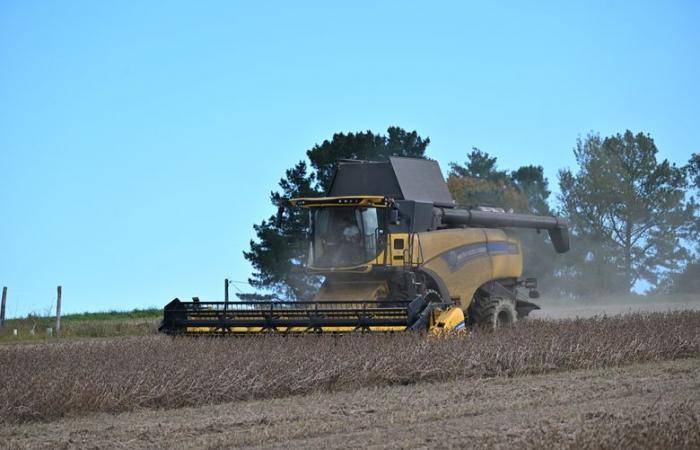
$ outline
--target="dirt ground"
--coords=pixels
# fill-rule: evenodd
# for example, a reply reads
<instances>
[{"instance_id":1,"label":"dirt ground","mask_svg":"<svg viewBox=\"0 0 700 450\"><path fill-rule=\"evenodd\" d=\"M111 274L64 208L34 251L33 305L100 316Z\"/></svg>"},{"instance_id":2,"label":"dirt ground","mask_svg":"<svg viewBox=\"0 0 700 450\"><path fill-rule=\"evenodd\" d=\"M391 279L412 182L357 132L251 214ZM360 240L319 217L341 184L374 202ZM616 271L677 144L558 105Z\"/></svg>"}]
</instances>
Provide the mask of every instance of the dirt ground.
<instances>
[{"instance_id":1,"label":"dirt ground","mask_svg":"<svg viewBox=\"0 0 700 450\"><path fill-rule=\"evenodd\" d=\"M535 318L551 319L580 318L587 318L595 316L626 314L640 312L663 312L685 310L700 310L700 296L696 299L690 299L683 301L663 302L665 301L649 301L643 300L636 302L624 302L589 304L582 304L571 301L542 299L542 301L534 301L541 306L541 309L531 312L530 317Z\"/></svg>"},{"instance_id":2,"label":"dirt ground","mask_svg":"<svg viewBox=\"0 0 700 450\"><path fill-rule=\"evenodd\" d=\"M585 435L587 440L618 439L625 430L632 430L634 439L645 434L644 428L651 423L662 427L673 426L673 413L681 408L692 413L690 432L698 434L700 407L700 359L688 359L603 370L570 372L536 376L485 379L472 382L459 381L366 389L350 392L318 394L262 401L250 401L215 406L169 410L146 410L116 415L102 414L53 422L0 427L0 446L7 448L119 448L139 449L170 448L176 449L249 447L260 448L443 448L468 447L472 448L545 447L557 448ZM610 446L610 442L589 442L591 448ZM651 420L639 420L650 411L657 415Z\"/></svg>"}]
</instances>

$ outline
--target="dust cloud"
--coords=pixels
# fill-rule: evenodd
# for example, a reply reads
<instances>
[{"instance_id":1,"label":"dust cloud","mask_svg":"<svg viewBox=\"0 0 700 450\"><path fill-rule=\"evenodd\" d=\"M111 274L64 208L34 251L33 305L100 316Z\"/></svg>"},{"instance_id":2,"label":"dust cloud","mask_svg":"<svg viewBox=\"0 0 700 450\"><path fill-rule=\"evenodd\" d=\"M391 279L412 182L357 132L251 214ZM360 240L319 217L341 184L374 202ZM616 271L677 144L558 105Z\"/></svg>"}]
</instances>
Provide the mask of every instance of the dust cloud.
<instances>
[{"instance_id":1,"label":"dust cloud","mask_svg":"<svg viewBox=\"0 0 700 450\"><path fill-rule=\"evenodd\" d=\"M530 313L529 317L533 318L548 319L588 318L596 316L611 316L635 313L664 312L684 310L700 310L700 295L696 296L686 295L688 296L621 296L582 300L551 298L544 297L535 301L541 308Z\"/></svg>"}]
</instances>

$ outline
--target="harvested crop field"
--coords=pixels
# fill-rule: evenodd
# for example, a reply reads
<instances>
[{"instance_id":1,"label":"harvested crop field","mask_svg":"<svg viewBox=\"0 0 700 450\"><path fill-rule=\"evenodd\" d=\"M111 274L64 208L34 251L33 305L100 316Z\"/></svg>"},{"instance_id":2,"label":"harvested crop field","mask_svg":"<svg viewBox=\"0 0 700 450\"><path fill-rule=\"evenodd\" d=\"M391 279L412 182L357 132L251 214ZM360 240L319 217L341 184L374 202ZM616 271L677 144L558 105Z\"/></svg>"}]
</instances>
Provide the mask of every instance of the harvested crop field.
<instances>
[{"instance_id":1,"label":"harvested crop field","mask_svg":"<svg viewBox=\"0 0 700 450\"><path fill-rule=\"evenodd\" d=\"M14 425L0 428L0 440L9 448L42 448L169 449L246 447L255 448L522 448L526 449L597 448L698 448L700 441L700 359L687 359L678 361L649 363L621 368L589 370L510 378L499 378L363 388L350 392L322 393L268 400L259 400L163 411L147 409L117 415L101 414L46 423Z\"/></svg>"},{"instance_id":2,"label":"harvested crop field","mask_svg":"<svg viewBox=\"0 0 700 450\"><path fill-rule=\"evenodd\" d=\"M0 366L13 368L0 372L0 440L12 447L215 447L237 445L310 447L375 445L380 447L463 446L496 447L515 443L527 447L669 447L693 448L700 440L700 311L679 311L560 321L530 320L496 333L481 331L464 337L428 338L413 334L291 337L271 336L237 339L175 339L159 336L0 347Z\"/></svg>"}]
</instances>

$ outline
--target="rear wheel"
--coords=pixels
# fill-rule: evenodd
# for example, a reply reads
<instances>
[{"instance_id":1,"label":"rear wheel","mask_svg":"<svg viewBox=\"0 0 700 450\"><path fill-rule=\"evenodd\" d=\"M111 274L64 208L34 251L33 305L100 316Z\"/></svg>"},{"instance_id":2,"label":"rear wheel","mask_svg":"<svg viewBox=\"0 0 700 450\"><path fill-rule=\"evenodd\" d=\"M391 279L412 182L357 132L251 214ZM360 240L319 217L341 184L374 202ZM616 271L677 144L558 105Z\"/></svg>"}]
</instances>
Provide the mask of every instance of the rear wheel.
<instances>
[{"instance_id":1,"label":"rear wheel","mask_svg":"<svg viewBox=\"0 0 700 450\"><path fill-rule=\"evenodd\" d=\"M490 329L502 328L511 326L516 322L518 317L514 302L510 299L486 296L476 296L469 308L469 315L473 324L479 326Z\"/></svg>"}]
</instances>

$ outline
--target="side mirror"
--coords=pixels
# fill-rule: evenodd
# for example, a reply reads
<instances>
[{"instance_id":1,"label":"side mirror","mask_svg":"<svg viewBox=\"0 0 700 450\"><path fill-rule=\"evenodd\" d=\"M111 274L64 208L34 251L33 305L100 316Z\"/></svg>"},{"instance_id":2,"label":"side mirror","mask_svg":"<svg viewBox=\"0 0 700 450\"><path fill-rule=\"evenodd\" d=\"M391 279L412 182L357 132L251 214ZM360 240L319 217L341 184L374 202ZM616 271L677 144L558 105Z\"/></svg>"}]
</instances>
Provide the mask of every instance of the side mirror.
<instances>
[{"instance_id":1,"label":"side mirror","mask_svg":"<svg viewBox=\"0 0 700 450\"><path fill-rule=\"evenodd\" d=\"M400 223L399 214L399 209L395 207L392 207L389 213L389 221L391 225L397 225Z\"/></svg>"}]
</instances>

